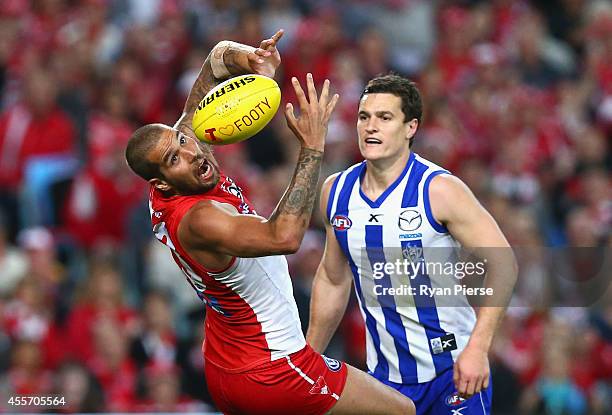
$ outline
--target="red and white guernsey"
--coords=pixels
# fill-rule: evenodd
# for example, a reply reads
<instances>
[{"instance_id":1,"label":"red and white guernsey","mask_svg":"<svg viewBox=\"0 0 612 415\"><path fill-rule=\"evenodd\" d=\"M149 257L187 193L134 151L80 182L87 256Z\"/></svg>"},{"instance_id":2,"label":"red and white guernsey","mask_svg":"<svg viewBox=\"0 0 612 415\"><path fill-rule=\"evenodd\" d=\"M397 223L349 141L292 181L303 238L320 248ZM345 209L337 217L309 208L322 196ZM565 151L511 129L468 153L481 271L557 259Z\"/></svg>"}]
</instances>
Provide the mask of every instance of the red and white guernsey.
<instances>
[{"instance_id":1,"label":"red and white guernsey","mask_svg":"<svg viewBox=\"0 0 612 415\"><path fill-rule=\"evenodd\" d=\"M218 184L208 192L199 195L166 197L151 186L149 201L153 231L157 239L170 248L173 258L185 275L187 280L208 307L205 323L204 357L210 362L226 370L240 371L281 358L304 348L306 343L302 332L285 256L272 256L252 258L233 258L227 269L216 271L207 269L192 259L180 245L177 232L181 220L194 204L203 200L212 200L233 205L240 214L256 214L239 187L232 179L222 174Z\"/></svg>"}]
</instances>

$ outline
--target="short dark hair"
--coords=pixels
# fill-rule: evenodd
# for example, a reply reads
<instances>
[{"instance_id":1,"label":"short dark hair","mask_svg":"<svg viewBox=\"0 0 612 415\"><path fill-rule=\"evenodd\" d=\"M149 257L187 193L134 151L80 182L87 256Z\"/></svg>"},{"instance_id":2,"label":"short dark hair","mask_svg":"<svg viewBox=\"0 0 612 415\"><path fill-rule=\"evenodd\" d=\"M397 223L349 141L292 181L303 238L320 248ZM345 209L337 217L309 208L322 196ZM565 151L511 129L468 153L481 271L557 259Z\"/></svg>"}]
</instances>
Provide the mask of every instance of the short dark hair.
<instances>
[{"instance_id":1,"label":"short dark hair","mask_svg":"<svg viewBox=\"0 0 612 415\"><path fill-rule=\"evenodd\" d=\"M380 75L370 80L362 93L361 98L366 94L379 93L389 93L401 98L402 103L401 107L405 118L404 122L408 122L414 118L421 124L423 107L420 93L415 83L406 78L394 73L389 73L384 75Z\"/></svg>"},{"instance_id":2,"label":"short dark hair","mask_svg":"<svg viewBox=\"0 0 612 415\"><path fill-rule=\"evenodd\" d=\"M138 129L133 133L128 142L125 153L126 160L130 168L139 176L148 181L154 178L160 178L159 166L155 163L150 162L147 158L147 155L156 144L161 137L164 125L160 124L148 124Z\"/></svg>"}]
</instances>

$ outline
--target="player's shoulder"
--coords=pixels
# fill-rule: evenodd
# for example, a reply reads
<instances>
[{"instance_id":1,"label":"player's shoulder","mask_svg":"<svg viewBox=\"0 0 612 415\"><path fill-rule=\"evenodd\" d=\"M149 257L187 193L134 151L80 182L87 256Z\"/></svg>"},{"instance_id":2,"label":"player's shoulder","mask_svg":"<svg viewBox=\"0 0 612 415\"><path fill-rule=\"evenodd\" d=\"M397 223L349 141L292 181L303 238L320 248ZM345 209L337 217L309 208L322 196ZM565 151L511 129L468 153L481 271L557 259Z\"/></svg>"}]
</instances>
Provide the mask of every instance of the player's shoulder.
<instances>
[{"instance_id":1,"label":"player's shoulder","mask_svg":"<svg viewBox=\"0 0 612 415\"><path fill-rule=\"evenodd\" d=\"M443 171L447 174L451 174L452 173L445 168L439 165L432 161L427 159L416 153L413 153L415 158L415 161L420 164L425 166L430 173L439 172Z\"/></svg>"},{"instance_id":2,"label":"player's shoulder","mask_svg":"<svg viewBox=\"0 0 612 415\"><path fill-rule=\"evenodd\" d=\"M191 207L183 216L183 220L188 224L192 222L213 222L217 220L216 214L226 212L224 213L236 214L236 209L233 205L211 199L204 199L196 202Z\"/></svg>"},{"instance_id":3,"label":"player's shoulder","mask_svg":"<svg viewBox=\"0 0 612 415\"><path fill-rule=\"evenodd\" d=\"M187 230L191 230L203 222L206 222L206 220L210 215L212 208L212 204L210 200L201 200L194 203L190 208L186 210L181 219L181 227Z\"/></svg>"},{"instance_id":4,"label":"player's shoulder","mask_svg":"<svg viewBox=\"0 0 612 415\"><path fill-rule=\"evenodd\" d=\"M431 192L434 188L437 190L442 190L443 192L446 187L451 187L459 185L463 183L460 179L453 175L449 170L415 153L415 162L419 163L424 171L422 178L428 182L429 191Z\"/></svg>"},{"instance_id":5,"label":"player's shoulder","mask_svg":"<svg viewBox=\"0 0 612 415\"><path fill-rule=\"evenodd\" d=\"M195 203L188 209L180 220L178 227L178 232L179 238L185 246L189 246L195 243L199 245L203 242L207 243L216 241L219 236L227 232L228 221L230 217L238 214L236 208L231 204L209 199L204 199Z\"/></svg>"},{"instance_id":6,"label":"player's shoulder","mask_svg":"<svg viewBox=\"0 0 612 415\"><path fill-rule=\"evenodd\" d=\"M458 177L448 174L439 174L432 178L428 191L429 202L435 218L442 223L447 222L463 215L474 207L475 197L467 185Z\"/></svg>"},{"instance_id":7,"label":"player's shoulder","mask_svg":"<svg viewBox=\"0 0 612 415\"><path fill-rule=\"evenodd\" d=\"M362 164L358 163L342 171L334 173L330 175L325 179L321 188L320 197L319 204L320 202L320 209L324 216L327 217L327 212L330 202L330 196L333 200L332 192L338 192L338 183L343 179L341 178L347 174L355 168Z\"/></svg>"},{"instance_id":8,"label":"player's shoulder","mask_svg":"<svg viewBox=\"0 0 612 415\"><path fill-rule=\"evenodd\" d=\"M452 198L470 191L467 185L459 178L445 171L432 178L429 188L430 197L438 196L449 200L453 200Z\"/></svg>"},{"instance_id":9,"label":"player's shoulder","mask_svg":"<svg viewBox=\"0 0 612 415\"><path fill-rule=\"evenodd\" d=\"M323 195L329 195L329 194L334 183L337 179L342 173L343 172L337 172L328 176L323 182L321 193Z\"/></svg>"},{"instance_id":10,"label":"player's shoulder","mask_svg":"<svg viewBox=\"0 0 612 415\"><path fill-rule=\"evenodd\" d=\"M360 167L364 163L362 162L353 165L349 167L344 170L334 173L330 175L324 180L322 188L322 195L327 196L330 192L335 183L336 185L341 180L341 176L345 176L351 172L355 169Z\"/></svg>"},{"instance_id":11,"label":"player's shoulder","mask_svg":"<svg viewBox=\"0 0 612 415\"><path fill-rule=\"evenodd\" d=\"M328 216L327 215L327 208L330 196L331 190L334 185L337 181L338 177L343 173L341 172L337 172L330 175L325 179L321 188L320 196L319 205L320 210L324 217Z\"/></svg>"}]
</instances>

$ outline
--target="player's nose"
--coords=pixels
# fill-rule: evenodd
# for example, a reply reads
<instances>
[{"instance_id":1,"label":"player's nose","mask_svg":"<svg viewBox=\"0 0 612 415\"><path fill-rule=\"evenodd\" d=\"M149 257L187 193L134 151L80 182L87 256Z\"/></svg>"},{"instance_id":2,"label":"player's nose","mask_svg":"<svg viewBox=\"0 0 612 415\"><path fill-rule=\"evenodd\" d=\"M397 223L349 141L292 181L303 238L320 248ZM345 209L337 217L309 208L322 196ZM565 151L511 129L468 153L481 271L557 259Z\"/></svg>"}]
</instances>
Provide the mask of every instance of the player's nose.
<instances>
[{"instance_id":1,"label":"player's nose","mask_svg":"<svg viewBox=\"0 0 612 415\"><path fill-rule=\"evenodd\" d=\"M193 162L197 160L198 159L202 158L201 154L199 150L196 145L189 145L184 147L184 154L187 159L191 162Z\"/></svg>"},{"instance_id":2,"label":"player's nose","mask_svg":"<svg viewBox=\"0 0 612 415\"><path fill-rule=\"evenodd\" d=\"M366 125L366 132L371 133L377 132L378 130L377 123L375 119L375 117L370 117Z\"/></svg>"}]
</instances>

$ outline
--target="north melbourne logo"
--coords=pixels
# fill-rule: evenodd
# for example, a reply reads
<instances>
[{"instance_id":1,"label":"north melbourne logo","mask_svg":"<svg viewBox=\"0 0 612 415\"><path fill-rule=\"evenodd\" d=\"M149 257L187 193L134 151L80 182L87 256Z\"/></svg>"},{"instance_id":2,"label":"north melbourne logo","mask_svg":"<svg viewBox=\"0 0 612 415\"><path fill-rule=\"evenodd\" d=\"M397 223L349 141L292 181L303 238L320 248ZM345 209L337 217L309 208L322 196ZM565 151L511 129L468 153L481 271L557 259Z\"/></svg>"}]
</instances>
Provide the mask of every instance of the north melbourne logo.
<instances>
[{"instance_id":1,"label":"north melbourne logo","mask_svg":"<svg viewBox=\"0 0 612 415\"><path fill-rule=\"evenodd\" d=\"M401 212L399 216L398 223L399 228L404 231L413 231L417 229L421 226L422 222L422 217L420 213L415 210L409 209Z\"/></svg>"},{"instance_id":2,"label":"north melbourne logo","mask_svg":"<svg viewBox=\"0 0 612 415\"><path fill-rule=\"evenodd\" d=\"M423 257L423 249L422 247L414 246L406 246L402 248L402 255L404 259L408 260L413 263L420 262Z\"/></svg>"}]
</instances>

